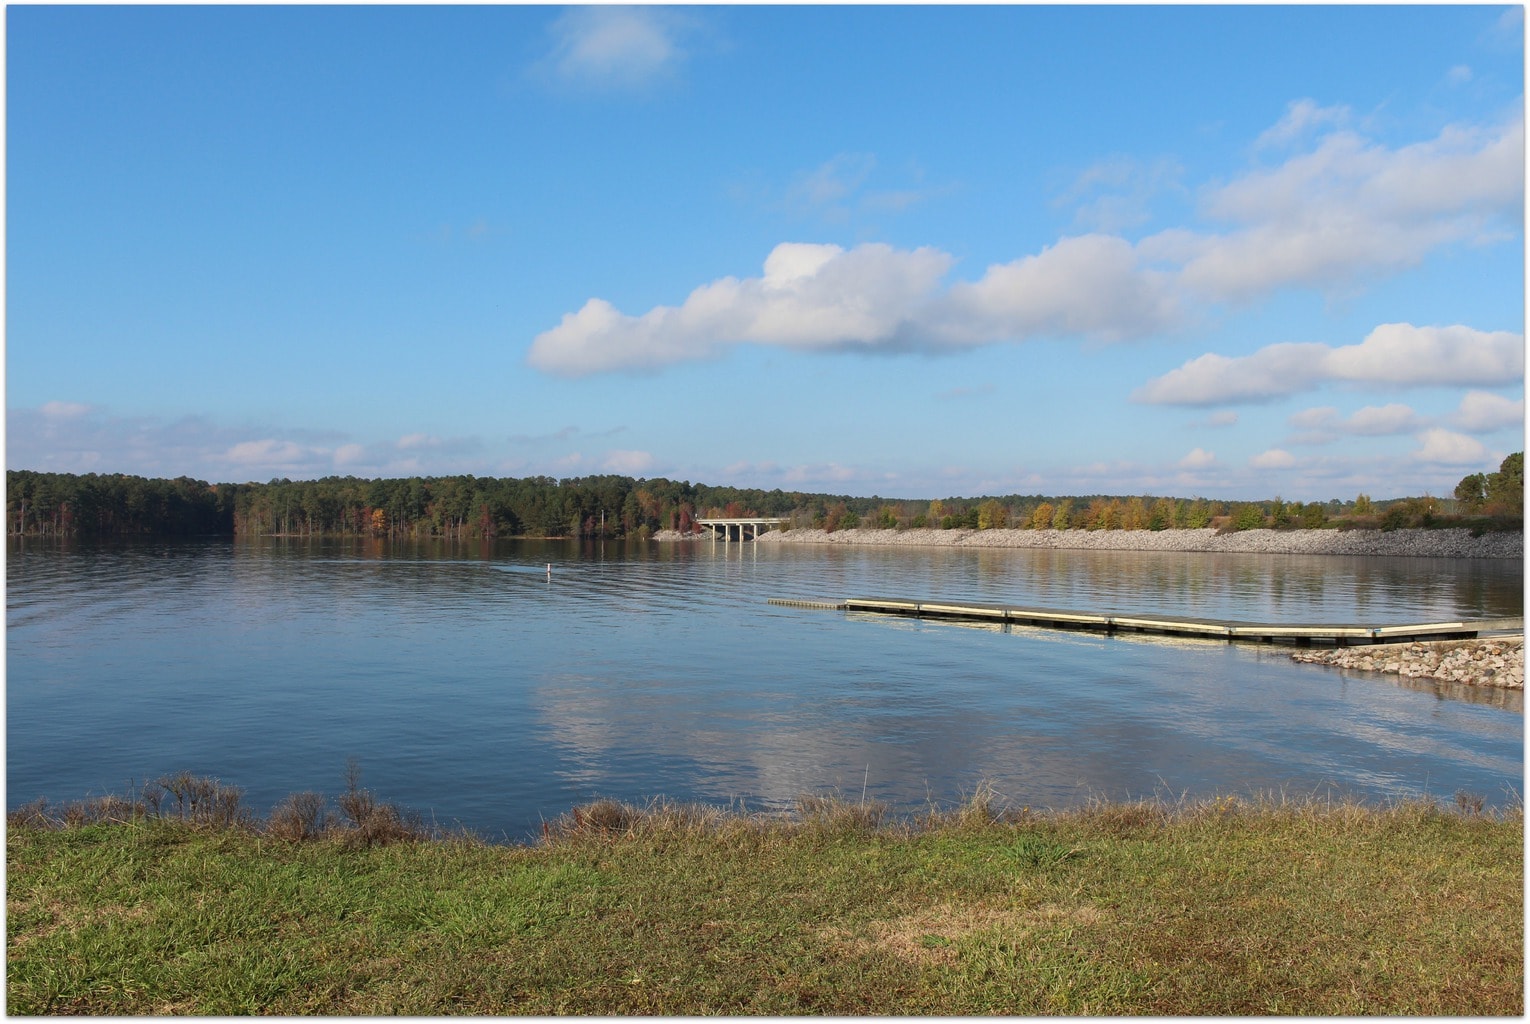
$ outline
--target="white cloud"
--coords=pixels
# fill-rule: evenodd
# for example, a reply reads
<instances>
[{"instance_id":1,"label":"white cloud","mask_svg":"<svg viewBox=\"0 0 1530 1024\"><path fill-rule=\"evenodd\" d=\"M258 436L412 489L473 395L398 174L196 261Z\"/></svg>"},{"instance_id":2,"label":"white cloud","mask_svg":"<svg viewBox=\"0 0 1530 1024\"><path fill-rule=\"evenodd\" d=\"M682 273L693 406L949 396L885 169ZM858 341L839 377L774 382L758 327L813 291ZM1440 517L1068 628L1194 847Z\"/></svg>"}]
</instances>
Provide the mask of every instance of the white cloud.
<instances>
[{"instance_id":1,"label":"white cloud","mask_svg":"<svg viewBox=\"0 0 1530 1024\"><path fill-rule=\"evenodd\" d=\"M1523 426L1525 418L1525 404L1523 398L1515 400L1488 392L1470 391L1464 396L1458 409L1452 418L1454 425L1464 430L1483 433L1517 425Z\"/></svg>"},{"instance_id":2,"label":"white cloud","mask_svg":"<svg viewBox=\"0 0 1530 1024\"><path fill-rule=\"evenodd\" d=\"M1178 464L1180 468L1192 470L1209 468L1215 465L1217 460L1213 453L1197 447L1181 459Z\"/></svg>"},{"instance_id":3,"label":"white cloud","mask_svg":"<svg viewBox=\"0 0 1530 1024\"><path fill-rule=\"evenodd\" d=\"M638 476L647 472L655 463L654 457L648 451L632 450L609 450L601 464L602 470L609 473L631 476Z\"/></svg>"},{"instance_id":4,"label":"white cloud","mask_svg":"<svg viewBox=\"0 0 1530 1024\"><path fill-rule=\"evenodd\" d=\"M1324 371L1331 379L1374 384L1414 386L1449 385L1459 386L1507 384L1524 377L1524 336L1506 331L1484 332L1460 325L1444 327L1418 327L1404 323L1378 325L1360 345L1343 347L1332 351L1325 360Z\"/></svg>"},{"instance_id":5,"label":"white cloud","mask_svg":"<svg viewBox=\"0 0 1530 1024\"><path fill-rule=\"evenodd\" d=\"M1440 428L1425 430L1420 436L1422 447L1414 453L1414 458L1419 462L1453 465L1472 465L1481 463L1486 455L1486 448L1476 439Z\"/></svg>"},{"instance_id":6,"label":"white cloud","mask_svg":"<svg viewBox=\"0 0 1530 1024\"><path fill-rule=\"evenodd\" d=\"M941 294L938 286L954 262L950 255L929 247L908 251L873 242L845 250L835 245L784 242L771 250L759 278L723 278L694 290L680 307L659 306L640 316L625 315L605 300L594 298L533 341L527 360L535 368L568 375L623 369L649 369L688 359L710 358L728 345L751 343L797 349L928 350L1052 336L1080 336L1108 342L1138 335L1175 323L1179 310L1163 277L1138 265L1130 245L1119 239L1095 235L1064 239L1035 256L989 268L978 282L957 284Z\"/></svg>"},{"instance_id":7,"label":"white cloud","mask_svg":"<svg viewBox=\"0 0 1530 1024\"><path fill-rule=\"evenodd\" d=\"M266 468L280 468L294 466L302 463L309 452L305 447L292 442L273 439L238 442L223 453L223 458L235 465Z\"/></svg>"},{"instance_id":8,"label":"white cloud","mask_svg":"<svg viewBox=\"0 0 1530 1024\"><path fill-rule=\"evenodd\" d=\"M1369 436L1383 436L1410 433L1420 426L1419 416L1408 406L1396 402L1381 406L1366 407L1356 411L1345 422L1344 427L1350 433Z\"/></svg>"},{"instance_id":9,"label":"white cloud","mask_svg":"<svg viewBox=\"0 0 1530 1024\"><path fill-rule=\"evenodd\" d=\"M361 462L365 456L366 450L363 445L355 443L342 444L334 450L333 461L337 467L343 467Z\"/></svg>"},{"instance_id":10,"label":"white cloud","mask_svg":"<svg viewBox=\"0 0 1530 1024\"><path fill-rule=\"evenodd\" d=\"M50 415L42 409L10 408L5 412L8 465L54 472L88 472L102 469L158 478L188 476L222 483L277 478L311 479L341 472L366 477L482 472L482 459L473 456L482 446L476 437L438 439L421 433L394 440L362 444L336 432L249 426L226 426L205 417L191 416L171 420L155 417L123 417L99 408L67 416Z\"/></svg>"},{"instance_id":11,"label":"white cloud","mask_svg":"<svg viewBox=\"0 0 1530 1024\"><path fill-rule=\"evenodd\" d=\"M1418 264L1430 250L1445 244L1514 235L1522 218L1524 182L1524 130L1521 116L1493 127L1449 126L1432 140L1391 150L1346 130L1326 135L1316 147L1272 168L1255 170L1204 195L1203 212L1210 218L1233 226L1221 235L1174 228L1139 242L1143 256L1181 263L1180 283L1213 300L1249 300L1279 287L1298 286L1324 289ZM1298 105L1264 138L1273 143L1336 116Z\"/></svg>"},{"instance_id":12,"label":"white cloud","mask_svg":"<svg viewBox=\"0 0 1530 1024\"><path fill-rule=\"evenodd\" d=\"M84 416L90 412L91 407L85 404L62 401L50 401L41 406L39 411L46 417L53 419L74 419Z\"/></svg>"},{"instance_id":13,"label":"white cloud","mask_svg":"<svg viewBox=\"0 0 1530 1024\"><path fill-rule=\"evenodd\" d=\"M630 316L597 297L534 339L527 359L534 368L566 375L646 369L715 356L731 345L748 343L806 350L935 350L1041 338L1113 342L1171 331L1206 316L1205 302L1251 301L1283 287L1338 289L1417 264L1438 246L1516 238L1524 213L1523 115L1489 126L1451 125L1424 142L1392 148L1350 129L1348 110L1301 99L1255 142L1255 153L1283 147L1291 156L1204 190L1199 209L1214 228L1174 227L1134 242L1106 232L1063 237L1040 251L988 266L979 278L941 286L956 259L936 248L896 249L879 242L852 247L783 242L768 256L761 278L720 278L694 289L683 303ZM1203 356L1141 388L1138 401L1205 406L1276 398L1330 381L1495 386L1524 374L1519 335L1393 323L1379 327L1362 344L1338 349L1315 343L1276 344L1245 357ZM796 204L842 211L876 168L873 156L844 152L798 180L790 194ZM1150 171L1119 158L1088 169L1066 193L1070 200L1113 189L1135 202L1178 183L1179 167L1163 161ZM602 8L570 19L610 18L614 40L664 29L647 10ZM622 52L622 46L591 43L586 53ZM1109 217L1131 220L1124 206Z\"/></svg>"},{"instance_id":14,"label":"white cloud","mask_svg":"<svg viewBox=\"0 0 1530 1024\"><path fill-rule=\"evenodd\" d=\"M1471 81L1473 77L1473 71L1468 65L1455 65L1449 71L1446 77L1449 84L1454 85L1459 85L1467 83Z\"/></svg>"},{"instance_id":15,"label":"white cloud","mask_svg":"<svg viewBox=\"0 0 1530 1024\"><path fill-rule=\"evenodd\" d=\"M1294 413L1288 417L1287 421L1291 426L1305 430L1332 430L1339 424L1339 414L1337 408L1330 406L1311 408Z\"/></svg>"},{"instance_id":16,"label":"white cloud","mask_svg":"<svg viewBox=\"0 0 1530 1024\"><path fill-rule=\"evenodd\" d=\"M658 307L639 317L624 315L602 299L591 299L578 313L566 315L559 326L536 337L527 356L530 365L550 372L573 375L610 370L652 368L687 359L706 358L725 346L748 342L799 349L890 347L905 343L901 332L927 300L952 263L950 256L929 248L901 252L883 244L865 244L848 251L834 245L779 244L766 259L761 278L724 278L696 289L680 307Z\"/></svg>"},{"instance_id":17,"label":"white cloud","mask_svg":"<svg viewBox=\"0 0 1530 1024\"><path fill-rule=\"evenodd\" d=\"M554 39L553 50L538 68L567 84L600 89L627 88L643 85L670 73L686 56L678 41L685 23L673 10L615 5L571 7L549 26Z\"/></svg>"},{"instance_id":18,"label":"white cloud","mask_svg":"<svg viewBox=\"0 0 1530 1024\"><path fill-rule=\"evenodd\" d=\"M1315 383L1314 367L1330 351L1327 346L1317 343L1280 343L1259 350L1249 356L1231 357L1210 353L1192 359L1179 368L1149 382L1132 395L1134 400L1151 404L1202 406L1264 401L1309 388Z\"/></svg>"},{"instance_id":19,"label":"white cloud","mask_svg":"<svg viewBox=\"0 0 1530 1024\"><path fill-rule=\"evenodd\" d=\"M1202 406L1264 401L1314 388L1325 382L1416 387L1502 385L1524 377L1523 336L1509 332L1486 332L1459 325L1444 327L1418 327L1408 324L1388 324L1377 327L1360 344L1335 348L1319 343L1281 343L1265 347L1247 356L1229 357L1211 353L1192 359L1179 368L1148 382L1134 394L1134 400L1151 404Z\"/></svg>"},{"instance_id":20,"label":"white cloud","mask_svg":"<svg viewBox=\"0 0 1530 1024\"><path fill-rule=\"evenodd\" d=\"M967 343L1013 340L1045 335L1112 341L1145 335L1177 324L1183 318L1169 277L1144 267L1132 245L1114 236L1094 234L1064 238L1039 253L1004 264L990 266L978 282L953 285L930 325L934 334Z\"/></svg>"},{"instance_id":21,"label":"white cloud","mask_svg":"<svg viewBox=\"0 0 1530 1024\"><path fill-rule=\"evenodd\" d=\"M1183 167L1171 159L1161 159L1147 163L1119 155L1096 163L1085 169L1054 202L1054 206L1075 206L1075 222L1100 232L1118 232L1144 223L1150 219L1153 200L1163 193L1182 193Z\"/></svg>"},{"instance_id":22,"label":"white cloud","mask_svg":"<svg viewBox=\"0 0 1530 1024\"><path fill-rule=\"evenodd\" d=\"M1253 145L1256 150L1289 145L1324 126L1342 126L1350 121L1350 110L1345 106L1322 107L1308 97L1288 104L1287 111L1278 122L1259 136Z\"/></svg>"},{"instance_id":23,"label":"white cloud","mask_svg":"<svg viewBox=\"0 0 1530 1024\"><path fill-rule=\"evenodd\" d=\"M1294 467L1297 463L1296 457L1281 449L1271 449L1250 458L1249 463L1251 468L1262 470L1269 470L1288 469Z\"/></svg>"},{"instance_id":24,"label":"white cloud","mask_svg":"<svg viewBox=\"0 0 1530 1024\"><path fill-rule=\"evenodd\" d=\"M1387 436L1414 433L1425 423L1411 407L1398 403L1390 403L1383 406L1372 406L1361 408L1347 417L1341 417L1337 409L1330 406L1312 408L1295 413L1288 417L1288 423L1297 429L1310 432L1293 439L1298 443L1310 444L1331 442L1340 434L1368 436Z\"/></svg>"}]
</instances>

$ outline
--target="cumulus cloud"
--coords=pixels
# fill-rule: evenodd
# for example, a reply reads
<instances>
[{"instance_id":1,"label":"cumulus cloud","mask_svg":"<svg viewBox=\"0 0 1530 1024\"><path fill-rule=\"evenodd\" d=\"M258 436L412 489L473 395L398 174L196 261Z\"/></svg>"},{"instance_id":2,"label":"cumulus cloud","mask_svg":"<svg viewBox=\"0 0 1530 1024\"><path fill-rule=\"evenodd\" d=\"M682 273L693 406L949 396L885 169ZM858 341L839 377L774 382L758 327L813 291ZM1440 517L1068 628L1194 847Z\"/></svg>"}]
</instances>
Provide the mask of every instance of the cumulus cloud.
<instances>
[{"instance_id":1,"label":"cumulus cloud","mask_svg":"<svg viewBox=\"0 0 1530 1024\"><path fill-rule=\"evenodd\" d=\"M1287 421L1291 426L1305 430L1334 430L1340 421L1340 415L1337 408L1329 406L1311 408L1294 413L1288 417Z\"/></svg>"},{"instance_id":2,"label":"cumulus cloud","mask_svg":"<svg viewBox=\"0 0 1530 1024\"><path fill-rule=\"evenodd\" d=\"M1484 332L1460 325L1444 327L1417 327L1406 323L1384 324L1373 330L1361 344L1334 349L1325 361L1324 371L1333 379L1355 382L1412 386L1447 385L1503 385L1524 377L1524 340L1521 334L1504 331Z\"/></svg>"},{"instance_id":3,"label":"cumulus cloud","mask_svg":"<svg viewBox=\"0 0 1530 1024\"><path fill-rule=\"evenodd\" d=\"M847 251L838 246L783 243L770 252L760 278L724 278L696 289L679 307L660 306L640 316L627 316L602 299L590 299L578 313L565 315L559 326L536 337L527 356L531 366L551 372L572 375L608 370L652 368L684 360L710 357L726 346L748 342L796 349L875 348L906 344L905 331L951 265L951 257L931 248L903 252L882 244L866 244Z\"/></svg>"},{"instance_id":4,"label":"cumulus cloud","mask_svg":"<svg viewBox=\"0 0 1530 1024\"><path fill-rule=\"evenodd\" d=\"M606 472L621 475L638 476L647 472L655 463L654 457L648 451L634 450L612 450L607 452L601 464L601 469Z\"/></svg>"},{"instance_id":5,"label":"cumulus cloud","mask_svg":"<svg viewBox=\"0 0 1530 1024\"><path fill-rule=\"evenodd\" d=\"M537 69L564 84L597 89L619 89L644 85L671 73L686 55L678 40L686 24L675 12L663 9L622 6L585 6L570 8L552 23L553 48Z\"/></svg>"},{"instance_id":6,"label":"cumulus cloud","mask_svg":"<svg viewBox=\"0 0 1530 1024\"><path fill-rule=\"evenodd\" d=\"M1482 443L1471 437L1440 428L1425 430L1420 436L1421 446L1414 454L1416 461L1451 465L1474 465L1482 463L1486 456L1486 450Z\"/></svg>"},{"instance_id":7,"label":"cumulus cloud","mask_svg":"<svg viewBox=\"0 0 1530 1024\"><path fill-rule=\"evenodd\" d=\"M1215 465L1217 460L1214 454L1201 448L1197 447L1181 459L1178 464L1180 468L1192 470L1209 468Z\"/></svg>"},{"instance_id":8,"label":"cumulus cloud","mask_svg":"<svg viewBox=\"0 0 1530 1024\"><path fill-rule=\"evenodd\" d=\"M934 311L930 328L932 335L968 343L1016 340L1045 335L1113 341L1145 335L1177 324L1182 316L1170 278L1143 265L1132 245L1117 237L1094 234L1065 238L1035 255L989 267L978 282L955 284Z\"/></svg>"},{"instance_id":9,"label":"cumulus cloud","mask_svg":"<svg viewBox=\"0 0 1530 1024\"><path fill-rule=\"evenodd\" d=\"M1524 121L1519 117L1489 127L1449 126L1432 140L1392 149L1345 130L1326 135L1315 147L1273 167L1256 169L1203 195L1204 216L1231 226L1222 233L1172 229L1141 241L1143 256L1178 263L1181 283L1212 300L1249 300L1277 288L1292 286L1327 288L1418 264L1431 249L1453 242L1482 240L1513 234L1522 218L1524 182ZM1299 103L1260 140L1265 146L1292 139L1319 123L1340 121L1339 113Z\"/></svg>"},{"instance_id":10,"label":"cumulus cloud","mask_svg":"<svg viewBox=\"0 0 1530 1024\"><path fill-rule=\"evenodd\" d=\"M1333 290L1415 265L1439 246L1514 238L1523 218L1524 135L1522 114L1493 125L1452 125L1415 145L1387 146L1353 130L1348 110L1301 99L1255 141L1252 152L1281 157L1201 191L1198 209L1205 226L1173 227L1134 241L1103 231L1062 237L1048 247L988 266L978 278L942 284L957 261L940 249L784 243L773 249L759 278L724 277L694 289L682 304L629 315L598 296L534 339L528 362L544 371L570 375L619 370L650 370L678 362L714 357L731 345L748 343L804 350L936 350L1045 338L1111 343L1159 334L1203 319L1212 303L1253 300L1287 287ZM1200 405L1271 399L1330 380L1493 386L1523 370L1518 335L1395 324L1380 326L1364 344L1336 350L1314 342L1274 345L1244 358L1207 354L1141 389L1140 401ZM1132 209L1098 210L1086 220L1125 226L1155 191L1178 186L1179 166L1165 161L1147 168L1119 158L1085 170L1064 197L1070 201L1123 198ZM842 209L877 167L869 154L843 153L800 178L790 192L792 202L821 210ZM1434 374L1446 349L1455 357L1442 379ZM621 8L599 17L653 17Z\"/></svg>"},{"instance_id":11,"label":"cumulus cloud","mask_svg":"<svg viewBox=\"0 0 1530 1024\"><path fill-rule=\"evenodd\" d=\"M1414 409L1399 403L1390 403L1383 406L1366 407L1356 411L1345 422L1344 426L1351 433L1369 436L1381 436L1402 434L1412 432L1420 426L1420 420Z\"/></svg>"},{"instance_id":12,"label":"cumulus cloud","mask_svg":"<svg viewBox=\"0 0 1530 1024\"><path fill-rule=\"evenodd\" d=\"M1463 430L1484 433L1512 426L1523 426L1525 418L1525 404L1523 398L1516 400L1489 392L1470 391L1463 397L1458 409L1452 418L1453 424Z\"/></svg>"},{"instance_id":13,"label":"cumulus cloud","mask_svg":"<svg viewBox=\"0 0 1530 1024\"><path fill-rule=\"evenodd\" d=\"M1466 326L1420 327L1409 324L1387 324L1377 327L1359 344L1334 348L1320 343L1278 343L1237 358L1207 353L1147 383L1134 394L1134 400L1151 404L1205 406L1265 401L1312 389L1326 382L1414 387L1503 385L1524 377L1523 336L1512 332L1484 332Z\"/></svg>"},{"instance_id":14,"label":"cumulus cloud","mask_svg":"<svg viewBox=\"0 0 1530 1024\"><path fill-rule=\"evenodd\" d=\"M223 452L222 457L234 466L270 468L288 468L302 465L309 453L305 447L292 442L268 438L237 443Z\"/></svg>"},{"instance_id":15,"label":"cumulus cloud","mask_svg":"<svg viewBox=\"0 0 1530 1024\"><path fill-rule=\"evenodd\" d=\"M1035 256L989 268L979 281L938 289L955 260L929 246L910 251L872 242L847 250L833 244L781 243L768 255L760 278L724 278L694 290L679 307L661 306L639 316L626 315L598 297L534 340L527 359L537 369L572 375L618 369L649 369L688 359L708 358L731 344L751 343L797 349L934 349L1060 335L1115 341L1173 323L1179 314L1167 282L1138 265L1129 244L1106 236L1066 238Z\"/></svg>"},{"instance_id":16,"label":"cumulus cloud","mask_svg":"<svg viewBox=\"0 0 1530 1024\"><path fill-rule=\"evenodd\" d=\"M1343 418L1335 407L1328 406L1312 408L1292 414L1288 419L1289 425L1306 432L1293 439L1296 443L1319 444L1331 442L1342 434L1365 436L1393 436L1413 433L1425 426L1425 422L1411 407L1398 403L1390 403L1383 406L1367 406Z\"/></svg>"},{"instance_id":17,"label":"cumulus cloud","mask_svg":"<svg viewBox=\"0 0 1530 1024\"><path fill-rule=\"evenodd\" d=\"M1281 449L1271 449L1252 457L1249 462L1250 467L1261 470L1289 469L1297 464L1296 458L1288 452Z\"/></svg>"}]
</instances>

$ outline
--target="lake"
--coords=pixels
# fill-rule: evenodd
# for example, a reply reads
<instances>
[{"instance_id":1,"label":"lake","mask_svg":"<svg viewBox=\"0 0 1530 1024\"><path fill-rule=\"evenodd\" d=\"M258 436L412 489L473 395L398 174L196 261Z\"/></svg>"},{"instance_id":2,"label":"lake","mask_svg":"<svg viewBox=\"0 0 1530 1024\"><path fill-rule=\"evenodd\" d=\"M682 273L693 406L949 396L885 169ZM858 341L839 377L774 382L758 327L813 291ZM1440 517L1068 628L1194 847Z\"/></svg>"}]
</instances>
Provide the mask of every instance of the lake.
<instances>
[{"instance_id":1,"label":"lake","mask_svg":"<svg viewBox=\"0 0 1530 1024\"><path fill-rule=\"evenodd\" d=\"M366 787L437 822L519 840L579 803L606 796L639 803L658 796L759 809L789 808L800 794L834 792L907 810L954 803L986 784L1011 806L1068 807L1093 799L1270 794L1380 800L1472 792L1496 807L1519 801L1523 777L1522 694L1443 687L1290 662L1289 648L966 625L771 606L769 597L824 599L880 595L1267 621L1394 623L1523 615L1522 561L1027 550L508 541L424 544L270 538L101 545L10 541L7 562L7 805L121 792L182 768L239 786L259 814L293 791L339 792L352 757Z\"/></svg>"}]
</instances>

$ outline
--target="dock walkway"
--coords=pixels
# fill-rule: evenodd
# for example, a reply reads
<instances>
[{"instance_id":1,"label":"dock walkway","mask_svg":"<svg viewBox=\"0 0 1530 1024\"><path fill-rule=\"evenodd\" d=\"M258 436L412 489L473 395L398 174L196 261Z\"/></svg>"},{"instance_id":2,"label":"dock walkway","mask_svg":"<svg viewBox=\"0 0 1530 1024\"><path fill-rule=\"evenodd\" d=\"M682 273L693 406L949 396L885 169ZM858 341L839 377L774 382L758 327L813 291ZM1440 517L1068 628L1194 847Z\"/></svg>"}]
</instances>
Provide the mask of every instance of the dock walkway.
<instances>
[{"instance_id":1,"label":"dock walkway","mask_svg":"<svg viewBox=\"0 0 1530 1024\"><path fill-rule=\"evenodd\" d=\"M1419 640L1471 639L1487 634L1524 632L1524 618L1452 621L1397 625L1257 623L1160 615L1091 613L1000 604L936 602L874 597L850 598L840 602L771 598L769 604L815 609L1021 625L1058 629L1185 636L1238 642L1316 644L1340 646L1408 642Z\"/></svg>"}]
</instances>

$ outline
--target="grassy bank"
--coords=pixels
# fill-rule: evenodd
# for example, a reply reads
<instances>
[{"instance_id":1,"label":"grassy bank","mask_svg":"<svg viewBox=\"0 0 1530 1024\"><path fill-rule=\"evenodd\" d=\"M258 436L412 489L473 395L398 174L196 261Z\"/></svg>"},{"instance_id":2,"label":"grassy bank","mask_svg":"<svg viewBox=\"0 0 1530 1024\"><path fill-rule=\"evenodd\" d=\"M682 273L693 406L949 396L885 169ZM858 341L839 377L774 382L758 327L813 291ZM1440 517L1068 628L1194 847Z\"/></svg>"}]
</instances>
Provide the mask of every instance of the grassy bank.
<instances>
[{"instance_id":1,"label":"grassy bank","mask_svg":"<svg viewBox=\"0 0 1530 1024\"><path fill-rule=\"evenodd\" d=\"M891 823L857 804L808 799L793 818L766 820L692 808L591 805L552 825L536 847L490 846L467 838L421 841L404 828L364 836L355 824L305 833L281 822L219 821L98 813L66 826L37 815L13 815L8 833L7 1007L10 1013L198 1014L706 1014L1521 1014L1523 1010L1523 818L1417 804L1375 808L1222 801L1185 806L1113 805L1060 814L996 813L979 799L961 810Z\"/></svg>"}]
</instances>

